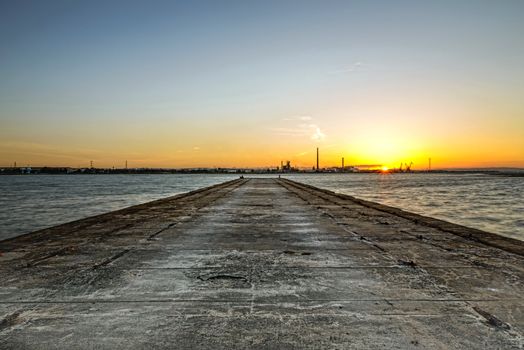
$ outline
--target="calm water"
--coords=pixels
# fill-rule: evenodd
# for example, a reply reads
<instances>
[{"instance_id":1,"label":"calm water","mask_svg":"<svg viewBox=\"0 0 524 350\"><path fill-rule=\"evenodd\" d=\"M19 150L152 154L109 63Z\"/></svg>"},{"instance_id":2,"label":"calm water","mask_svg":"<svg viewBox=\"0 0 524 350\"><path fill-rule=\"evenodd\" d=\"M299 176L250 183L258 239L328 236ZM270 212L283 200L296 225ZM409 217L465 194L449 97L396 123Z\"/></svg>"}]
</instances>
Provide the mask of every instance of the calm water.
<instances>
[{"instance_id":1,"label":"calm water","mask_svg":"<svg viewBox=\"0 0 524 350\"><path fill-rule=\"evenodd\" d=\"M4 239L62 223L142 203L230 180L239 176L217 175L143 175L137 174L127 175L58 175L0 176L0 239Z\"/></svg>"},{"instance_id":2,"label":"calm water","mask_svg":"<svg viewBox=\"0 0 524 350\"><path fill-rule=\"evenodd\" d=\"M392 174L388 175L372 174L296 174L285 177L343 193L401 208L418 213L509 236L524 239L524 177L498 177L486 175L422 174ZM239 177L235 175L40 175L36 176L0 176L0 240L50 226L192 190Z\"/></svg>"},{"instance_id":3,"label":"calm water","mask_svg":"<svg viewBox=\"0 0 524 350\"><path fill-rule=\"evenodd\" d=\"M481 174L422 174L336 174L289 176L289 178L319 187L392 206L398 207L409 211L492 232L524 240L524 177L506 177Z\"/></svg>"}]
</instances>

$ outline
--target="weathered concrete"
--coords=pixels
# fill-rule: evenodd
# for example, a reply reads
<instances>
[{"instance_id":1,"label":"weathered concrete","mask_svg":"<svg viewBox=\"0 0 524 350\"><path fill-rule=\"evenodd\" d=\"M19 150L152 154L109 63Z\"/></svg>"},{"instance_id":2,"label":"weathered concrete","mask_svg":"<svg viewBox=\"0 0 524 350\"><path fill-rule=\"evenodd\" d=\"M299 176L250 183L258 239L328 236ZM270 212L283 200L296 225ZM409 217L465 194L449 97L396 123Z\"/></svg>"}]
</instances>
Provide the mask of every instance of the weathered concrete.
<instances>
[{"instance_id":1,"label":"weathered concrete","mask_svg":"<svg viewBox=\"0 0 524 350\"><path fill-rule=\"evenodd\" d=\"M284 180L252 179L234 181L198 191L83 220L0 242L0 349L115 349L188 348L221 349L240 348L329 349L356 348L518 349L523 347L524 321L523 280L524 274L523 243L423 217Z\"/></svg>"}]
</instances>

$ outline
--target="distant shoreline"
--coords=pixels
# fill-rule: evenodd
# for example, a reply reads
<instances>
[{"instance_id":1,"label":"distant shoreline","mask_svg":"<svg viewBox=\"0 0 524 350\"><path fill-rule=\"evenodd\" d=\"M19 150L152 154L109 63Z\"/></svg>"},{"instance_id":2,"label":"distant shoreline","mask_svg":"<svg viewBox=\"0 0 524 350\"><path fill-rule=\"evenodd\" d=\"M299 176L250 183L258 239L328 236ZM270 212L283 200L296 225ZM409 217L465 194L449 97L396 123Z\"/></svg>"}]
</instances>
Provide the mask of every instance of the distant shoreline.
<instances>
[{"instance_id":1,"label":"distant shoreline","mask_svg":"<svg viewBox=\"0 0 524 350\"><path fill-rule=\"evenodd\" d=\"M0 175L120 175L127 174L131 175L140 174L184 174L182 175L194 174L246 175L255 174L277 175L302 174L308 175L333 174L379 174L384 175L401 174L482 174L495 176L514 177L524 177L524 168L477 169L458 169L422 170L413 170L408 172L393 170L386 171L374 170L345 171L337 168L327 168L316 171L299 169L291 171L283 171L272 169L229 168L205 168L183 169L153 168L116 169L108 168L88 168L44 167L30 168L32 167L24 167L12 168L0 168Z\"/></svg>"}]
</instances>

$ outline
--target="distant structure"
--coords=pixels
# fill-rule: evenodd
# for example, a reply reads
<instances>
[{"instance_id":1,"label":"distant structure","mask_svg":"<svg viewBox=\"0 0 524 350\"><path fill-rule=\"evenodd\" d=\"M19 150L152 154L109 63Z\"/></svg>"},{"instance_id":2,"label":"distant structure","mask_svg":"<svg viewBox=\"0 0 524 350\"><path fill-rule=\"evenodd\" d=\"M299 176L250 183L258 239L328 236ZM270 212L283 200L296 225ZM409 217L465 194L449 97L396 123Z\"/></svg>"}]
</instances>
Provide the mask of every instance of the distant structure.
<instances>
[{"instance_id":1,"label":"distant structure","mask_svg":"<svg viewBox=\"0 0 524 350\"><path fill-rule=\"evenodd\" d=\"M341 167L343 171L344 168L344 157L342 157L341 162Z\"/></svg>"},{"instance_id":2,"label":"distant structure","mask_svg":"<svg viewBox=\"0 0 524 350\"><path fill-rule=\"evenodd\" d=\"M431 158L429 158L428 161L428 171L431 171Z\"/></svg>"},{"instance_id":3,"label":"distant structure","mask_svg":"<svg viewBox=\"0 0 524 350\"><path fill-rule=\"evenodd\" d=\"M126 159L125 164L125 169L128 169L128 162Z\"/></svg>"},{"instance_id":4,"label":"distant structure","mask_svg":"<svg viewBox=\"0 0 524 350\"><path fill-rule=\"evenodd\" d=\"M411 167L412 169L413 163L411 160L410 164L401 162L399 168L398 167L398 172L408 172L406 173L412 172Z\"/></svg>"},{"instance_id":5,"label":"distant structure","mask_svg":"<svg viewBox=\"0 0 524 350\"><path fill-rule=\"evenodd\" d=\"M285 165L282 165L282 171L284 171L288 172L292 170L291 164L292 163L288 160Z\"/></svg>"},{"instance_id":6,"label":"distant structure","mask_svg":"<svg viewBox=\"0 0 524 350\"><path fill-rule=\"evenodd\" d=\"M316 170L318 173L319 169L319 149L317 146L316 153Z\"/></svg>"},{"instance_id":7,"label":"distant structure","mask_svg":"<svg viewBox=\"0 0 524 350\"><path fill-rule=\"evenodd\" d=\"M90 164L90 168L93 169L93 162L91 159Z\"/></svg>"}]
</instances>

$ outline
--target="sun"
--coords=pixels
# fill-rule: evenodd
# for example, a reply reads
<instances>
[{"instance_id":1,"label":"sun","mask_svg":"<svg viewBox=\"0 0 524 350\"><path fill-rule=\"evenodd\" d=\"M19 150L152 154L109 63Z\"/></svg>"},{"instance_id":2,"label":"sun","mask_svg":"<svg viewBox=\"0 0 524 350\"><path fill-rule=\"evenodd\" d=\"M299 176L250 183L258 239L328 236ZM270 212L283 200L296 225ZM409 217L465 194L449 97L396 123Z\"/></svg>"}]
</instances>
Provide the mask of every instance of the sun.
<instances>
[{"instance_id":1,"label":"sun","mask_svg":"<svg viewBox=\"0 0 524 350\"><path fill-rule=\"evenodd\" d=\"M382 172L386 172L389 171L389 167L386 166L382 166L381 169Z\"/></svg>"}]
</instances>

